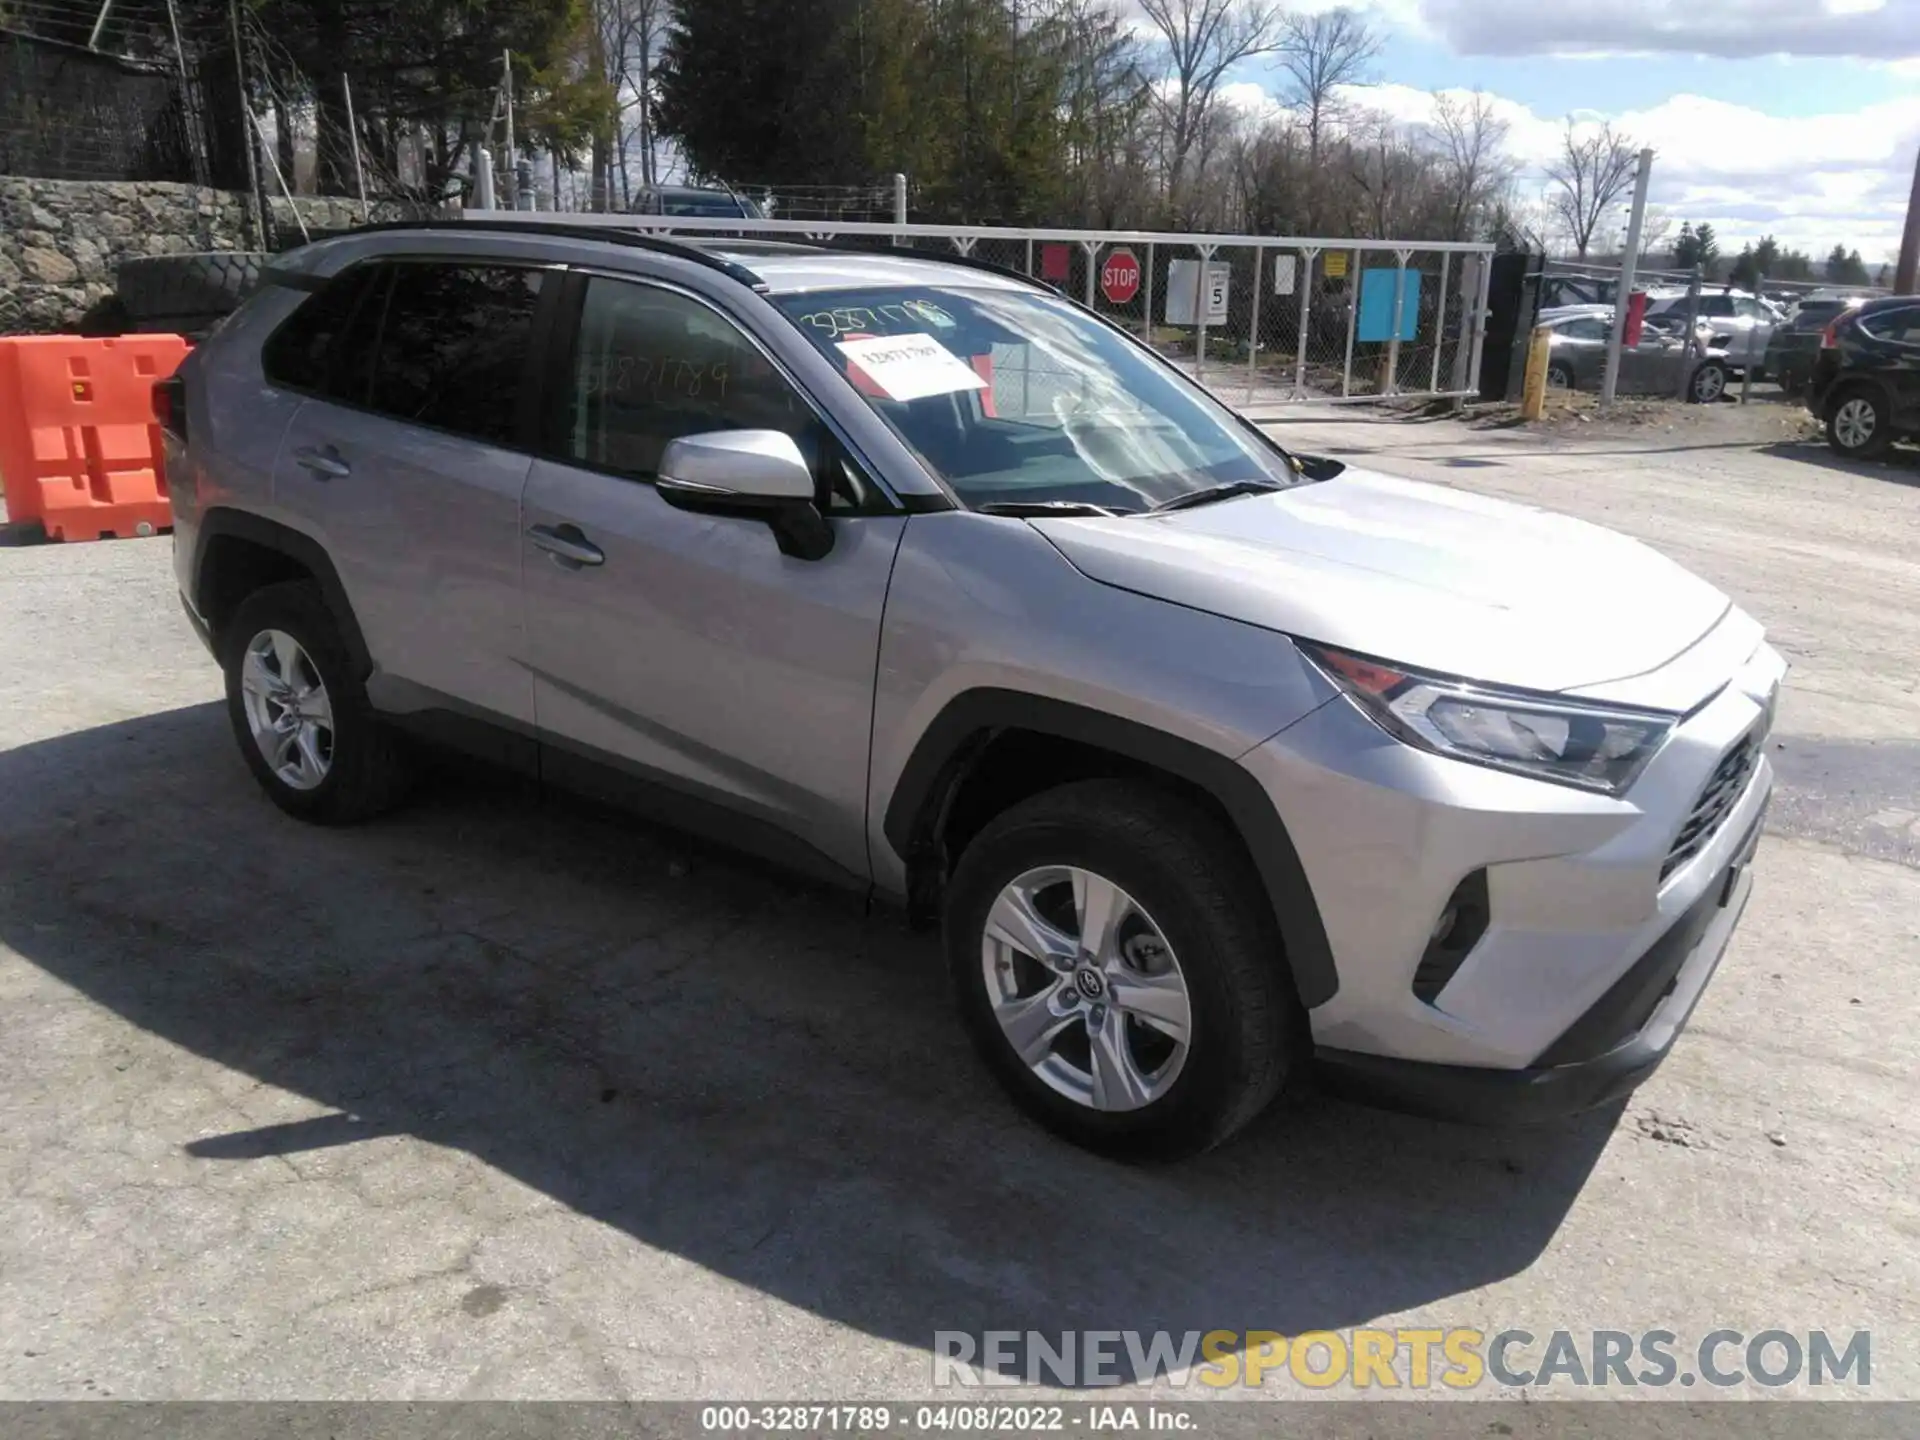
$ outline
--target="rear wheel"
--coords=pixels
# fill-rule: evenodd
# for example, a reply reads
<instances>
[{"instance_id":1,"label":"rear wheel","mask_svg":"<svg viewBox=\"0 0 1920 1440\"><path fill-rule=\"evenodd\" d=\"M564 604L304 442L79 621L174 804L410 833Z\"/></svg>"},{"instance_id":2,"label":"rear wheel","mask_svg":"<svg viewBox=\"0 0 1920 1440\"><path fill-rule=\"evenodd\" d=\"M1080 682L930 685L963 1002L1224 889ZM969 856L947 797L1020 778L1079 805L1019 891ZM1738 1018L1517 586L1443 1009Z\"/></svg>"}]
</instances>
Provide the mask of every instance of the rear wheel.
<instances>
[{"instance_id":1,"label":"rear wheel","mask_svg":"<svg viewBox=\"0 0 1920 1440\"><path fill-rule=\"evenodd\" d=\"M1546 383L1550 390L1565 390L1574 388L1574 377L1572 371L1566 366L1555 364L1548 367Z\"/></svg>"},{"instance_id":2,"label":"rear wheel","mask_svg":"<svg viewBox=\"0 0 1920 1440\"><path fill-rule=\"evenodd\" d=\"M1836 453L1856 459L1871 459L1883 454L1892 443L1891 417L1884 399L1872 390L1858 387L1840 393L1829 405L1826 429L1829 445Z\"/></svg>"},{"instance_id":3,"label":"rear wheel","mask_svg":"<svg viewBox=\"0 0 1920 1440\"><path fill-rule=\"evenodd\" d=\"M1171 1159L1208 1149L1241 1128L1274 1099L1301 1049L1301 1017L1257 875L1217 821L1185 800L1140 783L1103 780L1068 785L1020 803L990 823L968 846L949 885L945 945L964 1021L984 1058L1013 1098L1040 1123L1083 1147L1126 1158Z\"/></svg>"},{"instance_id":4,"label":"rear wheel","mask_svg":"<svg viewBox=\"0 0 1920 1440\"><path fill-rule=\"evenodd\" d=\"M221 635L230 720L245 758L260 785L280 808L300 818L326 824L352 824L383 812L404 796L410 771L399 741L378 722L332 618L315 586L305 581L266 586L243 601Z\"/></svg>"},{"instance_id":5,"label":"rear wheel","mask_svg":"<svg viewBox=\"0 0 1920 1440\"><path fill-rule=\"evenodd\" d=\"M1716 403L1725 394L1728 371L1717 361L1708 361L1701 364L1695 371L1689 385L1689 397L1694 403Z\"/></svg>"}]
</instances>

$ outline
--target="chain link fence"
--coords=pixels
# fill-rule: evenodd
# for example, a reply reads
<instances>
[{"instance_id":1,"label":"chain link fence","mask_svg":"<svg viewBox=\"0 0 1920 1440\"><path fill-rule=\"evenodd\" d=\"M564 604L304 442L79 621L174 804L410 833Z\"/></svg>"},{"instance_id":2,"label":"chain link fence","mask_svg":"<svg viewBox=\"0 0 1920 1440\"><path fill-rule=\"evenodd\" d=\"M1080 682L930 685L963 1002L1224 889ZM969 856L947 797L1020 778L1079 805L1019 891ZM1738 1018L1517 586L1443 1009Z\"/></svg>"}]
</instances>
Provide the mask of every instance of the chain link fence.
<instances>
[{"instance_id":1,"label":"chain link fence","mask_svg":"<svg viewBox=\"0 0 1920 1440\"><path fill-rule=\"evenodd\" d=\"M1491 246L1197 235L815 222L743 222L660 216L567 218L667 233L796 239L969 258L1041 281L1130 332L1241 410L1253 415L1303 400L1349 402L1400 396L1451 398L1476 394Z\"/></svg>"}]
</instances>

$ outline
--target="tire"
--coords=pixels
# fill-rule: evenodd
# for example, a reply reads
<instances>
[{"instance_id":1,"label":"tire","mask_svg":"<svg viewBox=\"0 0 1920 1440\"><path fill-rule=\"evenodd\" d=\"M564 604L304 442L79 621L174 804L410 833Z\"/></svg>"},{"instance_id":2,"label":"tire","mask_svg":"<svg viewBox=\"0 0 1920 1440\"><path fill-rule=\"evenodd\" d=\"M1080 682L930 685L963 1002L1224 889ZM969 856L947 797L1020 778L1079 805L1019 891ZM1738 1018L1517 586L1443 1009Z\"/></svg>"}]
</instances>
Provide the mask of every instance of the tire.
<instances>
[{"instance_id":1,"label":"tire","mask_svg":"<svg viewBox=\"0 0 1920 1440\"><path fill-rule=\"evenodd\" d=\"M1884 396L1873 388L1857 384L1841 390L1828 400L1825 427L1829 446L1836 454L1855 459L1876 459L1887 451L1894 438L1890 409Z\"/></svg>"},{"instance_id":2,"label":"tire","mask_svg":"<svg viewBox=\"0 0 1920 1440\"><path fill-rule=\"evenodd\" d=\"M272 801L291 816L333 826L361 822L387 811L405 796L412 770L398 738L379 722L317 587L304 581L267 586L245 598L223 630L219 640L230 721L248 767ZM248 659L266 636L290 640L299 653L293 667L298 689L307 691L301 714L317 715L324 706L329 723L289 724L287 730L307 730L312 749L303 741L287 751L289 769L277 768L254 735L258 717L286 714L287 705L259 692L272 686L248 681L252 669L257 682L286 681L288 650L272 642L254 670Z\"/></svg>"},{"instance_id":3,"label":"tire","mask_svg":"<svg viewBox=\"0 0 1920 1440\"><path fill-rule=\"evenodd\" d=\"M217 252L202 254L147 257L123 261L116 271L116 292L136 329L146 332L202 333L234 310L259 284L263 256L250 252Z\"/></svg>"},{"instance_id":4,"label":"tire","mask_svg":"<svg viewBox=\"0 0 1920 1440\"><path fill-rule=\"evenodd\" d=\"M1570 390L1575 388L1575 381L1571 370L1562 365L1550 365L1547 372L1547 385L1550 390Z\"/></svg>"},{"instance_id":5,"label":"tire","mask_svg":"<svg viewBox=\"0 0 1920 1440\"><path fill-rule=\"evenodd\" d=\"M1044 1127L1086 1149L1128 1160L1172 1160L1207 1150L1235 1133L1269 1105L1306 1052L1305 1017L1286 970L1265 890L1243 853L1217 820L1187 800L1136 781L1094 780L1067 785L1026 800L992 820L967 846L949 884L945 921L946 950L961 1016L979 1053L1013 1099ZM1051 970L1031 953L992 939L988 923L1004 893L1024 886L1030 913L1060 918L1062 928L1045 932L1064 957L1073 954L1070 931L1078 928L1072 871L1111 883L1119 917L1102 965L1063 957ZM1088 1028L1096 1023L1124 1049L1134 1086L1098 1086L1094 1048ZM1020 1055L1001 1018L1036 996L1054 1009L1023 1012L1059 1029ZM1165 1005L1171 987L1184 991L1187 1044L1133 1018L1137 1004ZM1150 978L1133 961L1166 969Z\"/></svg>"},{"instance_id":6,"label":"tire","mask_svg":"<svg viewBox=\"0 0 1920 1440\"><path fill-rule=\"evenodd\" d=\"M1706 361L1695 370L1688 384L1688 398L1691 403L1714 404L1725 394L1728 381L1728 370L1719 361Z\"/></svg>"}]
</instances>

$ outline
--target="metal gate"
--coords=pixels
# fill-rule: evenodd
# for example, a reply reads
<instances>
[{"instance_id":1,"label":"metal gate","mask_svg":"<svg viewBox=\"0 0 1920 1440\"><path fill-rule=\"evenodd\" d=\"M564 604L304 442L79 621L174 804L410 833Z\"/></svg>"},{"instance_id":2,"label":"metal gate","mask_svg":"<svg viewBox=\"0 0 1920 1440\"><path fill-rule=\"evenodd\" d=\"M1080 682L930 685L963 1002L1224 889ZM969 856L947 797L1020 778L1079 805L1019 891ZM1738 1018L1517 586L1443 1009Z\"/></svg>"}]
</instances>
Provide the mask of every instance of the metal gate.
<instances>
[{"instance_id":1,"label":"metal gate","mask_svg":"<svg viewBox=\"0 0 1920 1440\"><path fill-rule=\"evenodd\" d=\"M874 244L964 254L1015 270L1058 289L1133 332L1235 406L1252 415L1299 401L1362 402L1397 396L1448 398L1478 393L1492 245L1456 242L1407 242L1208 234L812 221L759 221L625 214L468 211L470 219L555 223L674 233Z\"/></svg>"}]
</instances>

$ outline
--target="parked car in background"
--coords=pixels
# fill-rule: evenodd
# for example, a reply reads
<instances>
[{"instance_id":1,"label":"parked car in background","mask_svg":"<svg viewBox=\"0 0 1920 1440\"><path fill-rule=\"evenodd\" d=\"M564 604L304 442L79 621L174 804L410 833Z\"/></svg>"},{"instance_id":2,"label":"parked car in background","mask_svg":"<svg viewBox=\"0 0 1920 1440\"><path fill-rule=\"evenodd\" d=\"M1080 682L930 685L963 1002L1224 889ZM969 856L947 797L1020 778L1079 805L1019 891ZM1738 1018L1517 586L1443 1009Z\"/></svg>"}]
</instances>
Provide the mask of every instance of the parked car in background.
<instances>
[{"instance_id":1,"label":"parked car in background","mask_svg":"<svg viewBox=\"0 0 1920 1440\"><path fill-rule=\"evenodd\" d=\"M758 220L767 219L766 214L757 202L729 188L710 188L683 186L658 186L644 192L634 200L631 213L703 218L737 218Z\"/></svg>"},{"instance_id":2,"label":"parked car in background","mask_svg":"<svg viewBox=\"0 0 1920 1440\"><path fill-rule=\"evenodd\" d=\"M1883 453L1898 438L1920 436L1920 297L1900 296L1872 300L1846 309L1829 322L1821 335L1807 407L1825 424L1829 444L1837 453L1854 458L1871 458Z\"/></svg>"},{"instance_id":3,"label":"parked car in background","mask_svg":"<svg viewBox=\"0 0 1920 1440\"><path fill-rule=\"evenodd\" d=\"M1539 303L1541 311L1593 304L1612 305L1617 293L1619 281L1580 274L1562 274L1548 273L1541 276Z\"/></svg>"},{"instance_id":4,"label":"parked car in background","mask_svg":"<svg viewBox=\"0 0 1920 1440\"><path fill-rule=\"evenodd\" d=\"M1775 327L1784 317L1782 311L1750 292L1728 288L1701 291L1697 299L1696 315L1709 321L1713 332L1709 343L1725 350L1728 370L1740 375L1751 365L1756 379L1765 375L1765 353ZM1686 289L1650 289L1646 313L1648 319L1670 317L1684 321L1690 305Z\"/></svg>"},{"instance_id":5,"label":"parked car in background","mask_svg":"<svg viewBox=\"0 0 1920 1440\"><path fill-rule=\"evenodd\" d=\"M1790 394L1797 394L1805 388L1812 378L1820 350L1822 338L1830 322L1851 308L1864 302L1864 297L1803 298L1791 309L1785 321L1774 327L1765 356L1765 372Z\"/></svg>"},{"instance_id":6,"label":"parked car in background","mask_svg":"<svg viewBox=\"0 0 1920 1440\"><path fill-rule=\"evenodd\" d=\"M1679 330L1657 323L1644 326L1638 346L1622 348L1617 387L1622 394L1677 394L1683 373L1689 373L1687 398L1703 404L1719 400L1726 388L1729 369L1725 350L1695 344L1692 355ZM1552 331L1547 384L1554 389L1601 389L1612 322L1612 306L1567 307L1542 314L1541 319Z\"/></svg>"}]
</instances>

